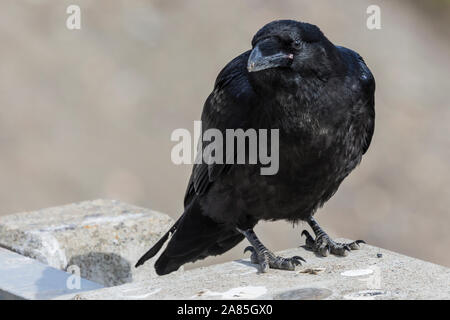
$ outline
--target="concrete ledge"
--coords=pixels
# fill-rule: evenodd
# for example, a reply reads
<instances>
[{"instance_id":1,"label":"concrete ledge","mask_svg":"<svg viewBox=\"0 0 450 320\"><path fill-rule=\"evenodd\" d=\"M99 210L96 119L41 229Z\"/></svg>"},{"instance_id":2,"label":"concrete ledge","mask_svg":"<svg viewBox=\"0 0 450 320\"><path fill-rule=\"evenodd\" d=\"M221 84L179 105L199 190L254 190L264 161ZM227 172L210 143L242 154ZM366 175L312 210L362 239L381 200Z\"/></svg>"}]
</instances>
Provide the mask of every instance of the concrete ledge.
<instances>
[{"instance_id":1,"label":"concrete ledge","mask_svg":"<svg viewBox=\"0 0 450 320\"><path fill-rule=\"evenodd\" d=\"M290 249L279 253L284 256L300 255L308 261L296 271L271 270L265 274L258 274L255 266L246 259L192 270L109 288L58 297L55 299L208 299L292 299L296 300L307 299L450 299L450 269L444 267L367 245L363 245L361 250L353 251L346 257L330 256L326 258L320 257L302 248ZM338 241L349 241L344 238Z\"/></svg>"},{"instance_id":2,"label":"concrete ledge","mask_svg":"<svg viewBox=\"0 0 450 320\"><path fill-rule=\"evenodd\" d=\"M2 248L0 248L0 300L23 299L51 299L69 293L75 294L80 292L102 288L102 285L83 279L79 279L79 289L70 289L67 283L71 281L72 274L50 267L35 260L25 257Z\"/></svg>"},{"instance_id":3,"label":"concrete ledge","mask_svg":"<svg viewBox=\"0 0 450 320\"><path fill-rule=\"evenodd\" d=\"M450 269L365 244L361 250L353 251L346 257L331 256L324 258L302 248L291 249L278 253L283 256L300 255L308 261L295 271L270 270L265 274L259 274L256 267L246 259L175 273L161 277L156 276L153 268L154 258L136 270L133 265L141 255L166 232L173 222L167 215L112 200L94 200L58 207L0 217L0 248L0 267L0 299L190 299L194 300L209 299L435 299L450 299ZM73 267L79 271L79 289L70 289L69 281L75 275L61 271Z\"/></svg>"},{"instance_id":4,"label":"concrete ledge","mask_svg":"<svg viewBox=\"0 0 450 320\"><path fill-rule=\"evenodd\" d=\"M161 213L113 200L94 200L34 211L9 215L0 217L0 246L23 255L37 260L57 269L66 270L69 266L74 266L80 269L82 277L107 286L112 286L138 280L147 279L155 274L152 263L145 265L141 268L135 270L134 265L140 256L167 231L173 222L169 216Z\"/></svg>"}]
</instances>

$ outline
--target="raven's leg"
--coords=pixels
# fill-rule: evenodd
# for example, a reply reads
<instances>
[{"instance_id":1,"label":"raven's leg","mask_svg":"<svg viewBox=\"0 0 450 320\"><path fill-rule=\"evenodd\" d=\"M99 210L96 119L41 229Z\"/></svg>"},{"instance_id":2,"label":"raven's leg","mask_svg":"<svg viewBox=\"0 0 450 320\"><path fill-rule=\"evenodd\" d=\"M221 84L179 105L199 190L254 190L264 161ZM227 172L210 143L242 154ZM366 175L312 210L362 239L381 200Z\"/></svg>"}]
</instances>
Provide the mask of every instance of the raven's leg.
<instances>
[{"instance_id":1,"label":"raven's leg","mask_svg":"<svg viewBox=\"0 0 450 320\"><path fill-rule=\"evenodd\" d=\"M302 257L296 256L289 258L285 258L277 256L266 248L257 237L253 229L242 230L238 228L236 229L245 236L251 245L244 250L244 254L247 251L251 251L251 262L254 264L259 264L262 272L267 272L269 268L287 270L295 270L296 265L301 265L301 261L305 261Z\"/></svg>"},{"instance_id":2,"label":"raven's leg","mask_svg":"<svg viewBox=\"0 0 450 320\"><path fill-rule=\"evenodd\" d=\"M359 243L366 243L362 240L357 240L353 242L347 244L343 243L338 243L332 240L328 235L319 225L315 219L312 216L306 220L312 229L316 237L314 240L307 230L303 230L302 235L306 235L306 247L323 256L327 256L330 252L335 255L346 256L350 250L356 250L360 248Z\"/></svg>"}]
</instances>

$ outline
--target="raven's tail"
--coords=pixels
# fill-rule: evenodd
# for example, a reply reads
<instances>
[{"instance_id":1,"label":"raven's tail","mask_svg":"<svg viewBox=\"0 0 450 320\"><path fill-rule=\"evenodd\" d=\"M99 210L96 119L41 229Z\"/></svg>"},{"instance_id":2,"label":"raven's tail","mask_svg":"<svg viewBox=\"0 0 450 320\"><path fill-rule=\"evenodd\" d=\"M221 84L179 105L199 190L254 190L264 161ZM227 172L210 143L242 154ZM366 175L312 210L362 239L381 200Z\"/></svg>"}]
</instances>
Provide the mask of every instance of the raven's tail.
<instances>
[{"instance_id":1,"label":"raven's tail","mask_svg":"<svg viewBox=\"0 0 450 320\"><path fill-rule=\"evenodd\" d=\"M244 236L236 230L214 221L210 218L202 214L201 208L195 199L186 208L184 213L164 236L137 262L136 267L140 266L147 260L154 256L168 239L170 234L172 235L167 247L155 263L155 269L158 275L162 275L167 274L176 270L183 264L205 258L212 255L219 255L231 249L243 240Z\"/></svg>"},{"instance_id":2,"label":"raven's tail","mask_svg":"<svg viewBox=\"0 0 450 320\"><path fill-rule=\"evenodd\" d=\"M136 268L142 265L148 260L150 259L157 254L163 245L167 240L170 234L175 232L177 228L177 226L180 222L183 216L177 220L177 221L165 235L150 249L139 259L135 266Z\"/></svg>"}]
</instances>

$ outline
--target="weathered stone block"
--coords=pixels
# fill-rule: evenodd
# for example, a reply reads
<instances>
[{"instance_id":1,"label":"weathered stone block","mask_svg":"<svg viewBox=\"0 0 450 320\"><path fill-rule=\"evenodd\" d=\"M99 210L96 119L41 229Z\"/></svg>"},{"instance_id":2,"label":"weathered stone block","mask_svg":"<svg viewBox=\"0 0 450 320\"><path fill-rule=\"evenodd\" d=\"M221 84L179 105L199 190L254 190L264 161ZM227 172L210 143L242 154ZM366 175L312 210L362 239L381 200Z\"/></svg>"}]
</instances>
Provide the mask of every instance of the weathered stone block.
<instances>
[{"instance_id":1,"label":"weathered stone block","mask_svg":"<svg viewBox=\"0 0 450 320\"><path fill-rule=\"evenodd\" d=\"M94 200L34 211L9 215L0 217L0 246L28 257L36 259L55 268L64 270L73 265L79 267L82 277L107 286L112 286L149 278L155 274L152 259L139 269L134 268L134 264L142 254L166 232L173 222L171 218L165 214L113 200Z\"/></svg>"}]
</instances>

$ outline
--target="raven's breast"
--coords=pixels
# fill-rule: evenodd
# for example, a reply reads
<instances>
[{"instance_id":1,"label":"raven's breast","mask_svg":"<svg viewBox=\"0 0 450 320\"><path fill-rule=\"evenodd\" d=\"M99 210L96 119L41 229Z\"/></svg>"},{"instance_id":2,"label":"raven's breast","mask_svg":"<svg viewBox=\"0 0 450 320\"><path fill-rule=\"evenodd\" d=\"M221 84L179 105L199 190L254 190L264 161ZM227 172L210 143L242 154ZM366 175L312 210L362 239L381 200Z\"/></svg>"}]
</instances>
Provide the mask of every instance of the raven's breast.
<instances>
[{"instance_id":1,"label":"raven's breast","mask_svg":"<svg viewBox=\"0 0 450 320\"><path fill-rule=\"evenodd\" d=\"M342 181L357 164L359 160L352 160L347 157L348 153L338 141L333 141L331 147L312 145L291 144L281 143L279 150L279 171L273 175L262 175L260 165L234 165L230 172L216 181L202 198L201 203L205 210L206 214L219 221L236 225L259 220L277 220L281 219L296 220L304 219L309 216L335 193ZM321 143L329 145L329 141L324 138Z\"/></svg>"}]
</instances>

